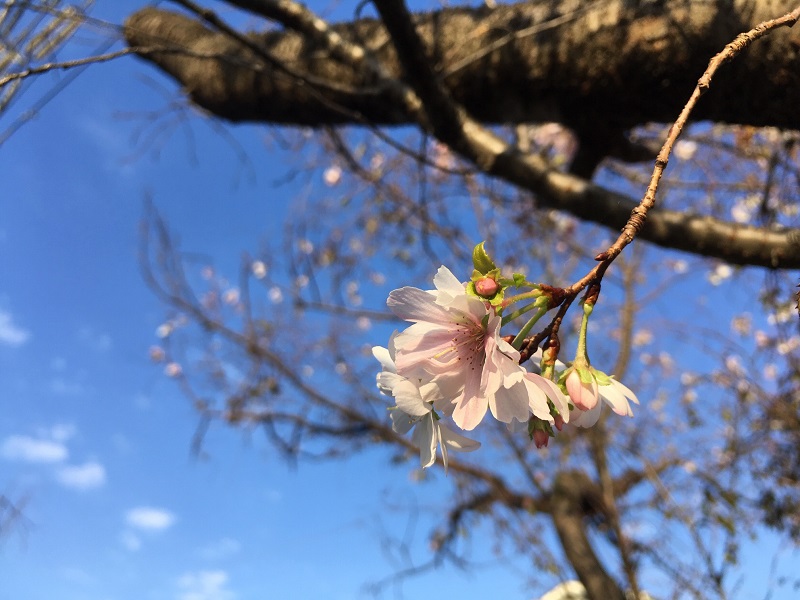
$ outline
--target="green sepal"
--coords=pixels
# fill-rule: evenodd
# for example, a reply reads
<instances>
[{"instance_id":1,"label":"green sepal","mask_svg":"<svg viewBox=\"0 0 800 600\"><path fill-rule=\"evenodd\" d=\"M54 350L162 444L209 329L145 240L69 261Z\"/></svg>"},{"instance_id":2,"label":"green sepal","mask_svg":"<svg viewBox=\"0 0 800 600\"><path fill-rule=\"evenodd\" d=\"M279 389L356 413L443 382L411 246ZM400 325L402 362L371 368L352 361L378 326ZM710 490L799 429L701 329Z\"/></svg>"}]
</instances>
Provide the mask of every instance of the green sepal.
<instances>
[{"instance_id":1,"label":"green sepal","mask_svg":"<svg viewBox=\"0 0 800 600\"><path fill-rule=\"evenodd\" d=\"M533 440L533 435L535 431L539 430L544 431L551 437L555 437L555 434L549 421L545 421L536 417L531 417L528 422L528 431L529 439Z\"/></svg>"},{"instance_id":2,"label":"green sepal","mask_svg":"<svg viewBox=\"0 0 800 600\"><path fill-rule=\"evenodd\" d=\"M576 370L582 383L590 384L594 381L594 377L591 368L577 368L576 366Z\"/></svg>"},{"instance_id":3,"label":"green sepal","mask_svg":"<svg viewBox=\"0 0 800 600\"><path fill-rule=\"evenodd\" d=\"M484 247L485 241L484 241L474 247L472 256L475 270L484 275L497 268L495 264L489 256Z\"/></svg>"},{"instance_id":4,"label":"green sepal","mask_svg":"<svg viewBox=\"0 0 800 600\"><path fill-rule=\"evenodd\" d=\"M611 385L611 379L608 375L601 371L592 368L591 370L594 377L598 384L602 386L606 386Z\"/></svg>"}]
</instances>

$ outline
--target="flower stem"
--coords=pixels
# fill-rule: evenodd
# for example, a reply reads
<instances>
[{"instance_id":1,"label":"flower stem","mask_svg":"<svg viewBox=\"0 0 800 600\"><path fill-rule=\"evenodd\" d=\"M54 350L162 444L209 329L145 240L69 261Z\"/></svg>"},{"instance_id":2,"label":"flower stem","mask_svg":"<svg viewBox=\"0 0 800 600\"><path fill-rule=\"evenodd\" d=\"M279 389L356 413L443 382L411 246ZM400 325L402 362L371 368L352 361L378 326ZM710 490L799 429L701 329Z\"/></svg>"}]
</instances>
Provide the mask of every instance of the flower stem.
<instances>
[{"instance_id":1,"label":"flower stem","mask_svg":"<svg viewBox=\"0 0 800 600\"><path fill-rule=\"evenodd\" d=\"M538 311L533 315L523 327L514 339L511 344L515 349L519 350L527 335L533 326L548 310L544 307L540 307Z\"/></svg>"},{"instance_id":2,"label":"flower stem","mask_svg":"<svg viewBox=\"0 0 800 600\"><path fill-rule=\"evenodd\" d=\"M579 336L575 362L583 361L588 362L587 349L587 340L586 342L589 316L591 314L592 310L584 304L584 313L579 332Z\"/></svg>"},{"instance_id":3,"label":"flower stem","mask_svg":"<svg viewBox=\"0 0 800 600\"><path fill-rule=\"evenodd\" d=\"M525 300L531 299L531 298L535 299L541 296L542 294L541 290L537 287L529 292L522 293L512 297L506 300L505 305L509 306L514 303Z\"/></svg>"}]
</instances>

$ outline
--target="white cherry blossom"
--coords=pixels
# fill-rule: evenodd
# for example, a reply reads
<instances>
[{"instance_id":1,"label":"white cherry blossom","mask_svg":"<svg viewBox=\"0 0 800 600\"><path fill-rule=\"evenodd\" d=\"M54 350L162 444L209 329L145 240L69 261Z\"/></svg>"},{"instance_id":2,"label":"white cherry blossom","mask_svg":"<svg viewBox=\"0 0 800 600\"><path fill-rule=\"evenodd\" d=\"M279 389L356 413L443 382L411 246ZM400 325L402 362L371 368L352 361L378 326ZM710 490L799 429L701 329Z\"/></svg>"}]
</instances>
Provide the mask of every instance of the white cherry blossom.
<instances>
[{"instance_id":1,"label":"white cherry blossom","mask_svg":"<svg viewBox=\"0 0 800 600\"><path fill-rule=\"evenodd\" d=\"M412 441L420 449L420 463L424 469L434 464L437 454L437 448L441 449L442 459L446 471L448 460L448 449L467 452L480 448L480 443L465 437L451 430L442 423L434 408L437 401L443 399L438 387L434 382L424 381L425 373L417 370L417 377L407 378L398 374L395 363L394 335L389 341L389 348L373 347L373 354L383 367L382 372L377 375L377 384L382 393L394 397L397 407L391 411L393 428L397 433L404 434L413 429Z\"/></svg>"},{"instance_id":2,"label":"white cherry blossom","mask_svg":"<svg viewBox=\"0 0 800 600\"><path fill-rule=\"evenodd\" d=\"M527 372L519 363L519 352L500 337L501 318L483 301L467 294L465 288L447 268L441 266L434 280L435 290L429 292L408 286L391 292L387 304L396 315L415 323L395 338L397 353L397 373L407 377L417 368L430 374L444 396L452 400L452 418L461 429L472 430L479 424L489 409L497 420L509 423L514 419L525 421L532 410L531 401L525 391L537 389L536 383L526 377Z\"/></svg>"}]
</instances>

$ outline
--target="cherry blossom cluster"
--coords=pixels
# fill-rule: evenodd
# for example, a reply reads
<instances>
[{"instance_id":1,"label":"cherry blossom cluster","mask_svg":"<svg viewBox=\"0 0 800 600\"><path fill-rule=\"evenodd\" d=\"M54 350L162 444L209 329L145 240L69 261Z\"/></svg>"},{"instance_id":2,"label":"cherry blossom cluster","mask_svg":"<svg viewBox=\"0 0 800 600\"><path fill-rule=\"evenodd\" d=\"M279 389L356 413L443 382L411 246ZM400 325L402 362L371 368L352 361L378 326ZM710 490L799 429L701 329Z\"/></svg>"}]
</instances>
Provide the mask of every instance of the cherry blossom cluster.
<instances>
[{"instance_id":1,"label":"cherry blossom cluster","mask_svg":"<svg viewBox=\"0 0 800 600\"><path fill-rule=\"evenodd\" d=\"M429 467L435 462L439 448L446 469L448 451L474 451L481 444L454 430L473 431L489 413L514 431L525 428L537 447L547 446L550 437L566 423L588 428L598 421L603 402L619 415L632 416L630 402L639 403L634 393L620 382L591 366L586 353L586 329L594 302L583 301L584 315L575 359L569 367L558 361L552 348L534 353L529 361L523 361L520 350L531 327L556 304L543 286L528 282L520 273L506 279L479 243L473 254L474 269L471 281L463 284L443 265L434 276L434 291L405 287L390 292L387 305L397 316L412 323L408 328L391 336L388 347L373 347L373 354L383 367L377 378L378 389L396 401L390 412L395 432L403 434L412 431L412 441L419 448L422 467ZM501 334L501 328L529 311L533 315L515 336ZM511 287L520 292L512 297L506 293ZM512 311L515 304L523 307Z\"/></svg>"}]
</instances>

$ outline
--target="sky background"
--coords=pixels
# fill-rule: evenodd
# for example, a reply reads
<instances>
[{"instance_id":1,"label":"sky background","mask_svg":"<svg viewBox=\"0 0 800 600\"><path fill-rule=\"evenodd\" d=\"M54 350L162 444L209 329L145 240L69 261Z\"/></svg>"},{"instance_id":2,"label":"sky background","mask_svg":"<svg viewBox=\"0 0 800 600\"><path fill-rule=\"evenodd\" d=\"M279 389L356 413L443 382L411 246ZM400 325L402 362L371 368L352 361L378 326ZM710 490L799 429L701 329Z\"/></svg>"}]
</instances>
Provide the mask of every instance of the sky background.
<instances>
[{"instance_id":1,"label":"sky background","mask_svg":"<svg viewBox=\"0 0 800 600\"><path fill-rule=\"evenodd\" d=\"M298 190L289 184L274 192L272 181L283 174L290 158L265 148L262 130L245 127L231 129L257 167L249 171L222 138L200 121L192 123L193 143L174 133L159 152L140 153L135 134L142 120L127 114L162 109L174 87L143 62L128 58L88 69L0 148L0 177L6 182L0 200L0 490L13 500L24 501L25 520L0 542L0 600L226 600L250 598L361 598L365 585L392 574L396 566L380 552L385 532L404 533L407 516L383 503L397 477L405 484L413 469L387 471L384 457L363 456L343 462L290 468L273 454L260 435L212 427L205 440L206 459L193 457L190 446L199 419L187 399L148 354L167 312L142 282L137 256L144 201L149 198L179 235L183 247L213 257L215 266L234 270L244 249L258 249L260 241L281 231L283 208ZM486 578L461 574L447 579L451 593L477 598L505 589L508 597L526 597L519 581L490 576L494 568L489 560ZM117 23L144 2L99 2L92 16ZM3 128L58 78L45 75L0 122ZM81 35L63 56L85 56L97 39ZM431 577L405 584L407 597L427 597ZM424 549L426 529L415 536Z\"/></svg>"},{"instance_id":2,"label":"sky background","mask_svg":"<svg viewBox=\"0 0 800 600\"><path fill-rule=\"evenodd\" d=\"M193 142L175 132L159 152L139 152L134 134L139 122L126 115L160 109L170 98L157 88L175 89L143 62L128 58L89 68L0 148L0 323L0 492L24 504L25 520L0 542L0 600L227 600L257 598L363 598L365 585L392 574L396 566L381 549L384 534L404 535L408 516L391 506L424 503L417 493L436 493L436 482L419 491L405 483L413 476L413 464L389 469L384 456L367 453L342 462L287 467L260 436L215 426L207 433L204 459L193 456L189 447L199 419L187 399L147 354L165 317L164 307L142 283L137 256L144 201L149 197L179 236L183 247L213 257L216 267L233 272L242 253L281 231L286 203L300 191L290 183L275 190L272 183L292 160L277 149L264 150L263 131L249 127L231 128L256 167L244 167L226 141L199 120L192 123ZM446 568L403 585L407 598L455 597L528 599L537 595L525 587L524 563L497 565L487 548L483 568L469 574ZM116 23L144 2L99 2L92 15ZM427 528L421 518L412 546L425 557ZM80 38L68 51L76 56L88 53Z\"/></svg>"}]
</instances>

